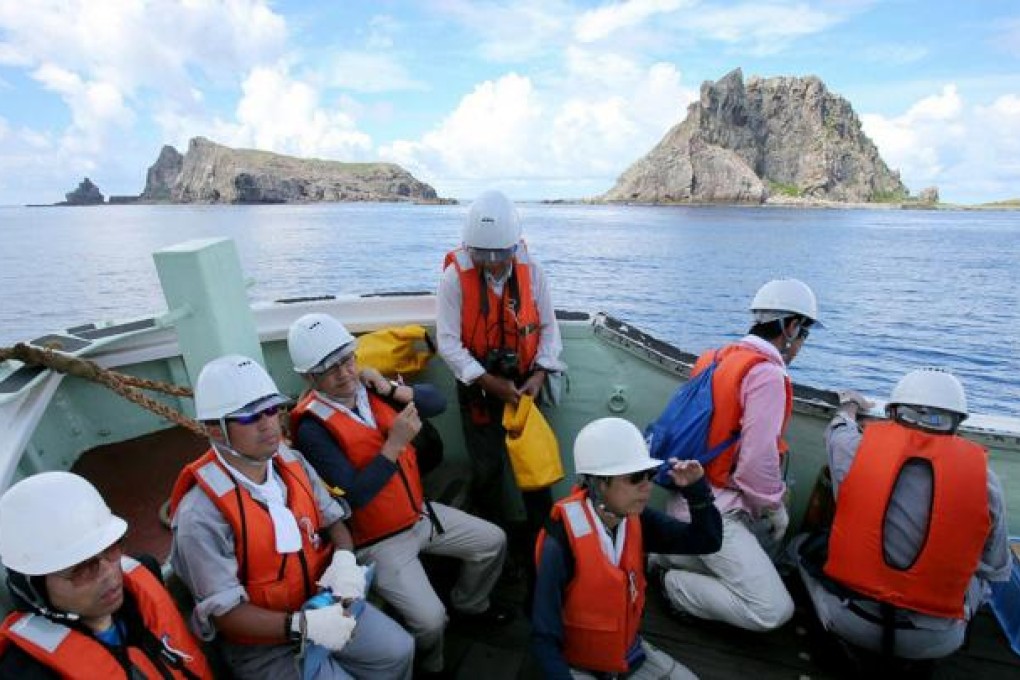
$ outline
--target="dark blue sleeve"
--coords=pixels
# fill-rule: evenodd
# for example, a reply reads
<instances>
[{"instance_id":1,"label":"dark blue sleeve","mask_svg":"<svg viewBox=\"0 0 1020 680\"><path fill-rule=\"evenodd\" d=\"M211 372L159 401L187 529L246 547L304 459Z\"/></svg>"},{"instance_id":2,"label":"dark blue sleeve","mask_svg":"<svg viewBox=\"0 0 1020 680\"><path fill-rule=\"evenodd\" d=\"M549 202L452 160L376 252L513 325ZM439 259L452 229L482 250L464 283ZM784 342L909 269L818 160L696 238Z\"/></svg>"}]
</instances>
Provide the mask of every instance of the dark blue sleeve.
<instances>
[{"instance_id":1,"label":"dark blue sleeve","mask_svg":"<svg viewBox=\"0 0 1020 680\"><path fill-rule=\"evenodd\" d=\"M372 500L397 470L397 465L379 453L369 464L359 471L351 464L345 453L323 424L311 417L305 417L300 422L295 435L295 446L304 456L328 486L342 489L346 501L355 509L363 506Z\"/></svg>"},{"instance_id":2,"label":"dark blue sleeve","mask_svg":"<svg viewBox=\"0 0 1020 680\"><path fill-rule=\"evenodd\" d=\"M542 671L542 678L557 680L571 680L569 667L562 653L564 634L562 612L565 590L570 578L567 567L568 554L560 541L547 532L542 547L537 573L531 623L532 627L531 644L533 654Z\"/></svg>"},{"instance_id":3,"label":"dark blue sleeve","mask_svg":"<svg viewBox=\"0 0 1020 680\"><path fill-rule=\"evenodd\" d=\"M641 513L642 532L646 552L673 554L705 554L717 552L722 545L722 517L714 503L711 488L703 478L692 484L679 490L688 502L692 520L688 524L653 509L647 508Z\"/></svg>"},{"instance_id":4,"label":"dark blue sleeve","mask_svg":"<svg viewBox=\"0 0 1020 680\"><path fill-rule=\"evenodd\" d=\"M447 400L445 395L435 386L429 383L419 383L411 386L413 390L413 400L420 417L429 418L436 416L444 412L447 406Z\"/></svg>"}]
</instances>

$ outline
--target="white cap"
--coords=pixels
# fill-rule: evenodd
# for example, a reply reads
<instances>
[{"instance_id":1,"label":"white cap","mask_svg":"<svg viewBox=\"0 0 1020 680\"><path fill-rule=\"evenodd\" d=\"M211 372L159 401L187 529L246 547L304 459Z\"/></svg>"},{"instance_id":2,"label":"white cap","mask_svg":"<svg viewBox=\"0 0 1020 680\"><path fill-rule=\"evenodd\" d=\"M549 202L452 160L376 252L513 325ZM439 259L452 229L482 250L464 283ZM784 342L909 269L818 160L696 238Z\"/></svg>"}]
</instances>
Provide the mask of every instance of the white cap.
<instances>
[{"instance_id":1,"label":"white cap","mask_svg":"<svg viewBox=\"0 0 1020 680\"><path fill-rule=\"evenodd\" d=\"M493 250L514 248L521 239L521 228L518 213L512 202L502 192L491 190L483 193L474 200L467 214L463 234L463 241L466 247Z\"/></svg>"},{"instance_id":2,"label":"white cap","mask_svg":"<svg viewBox=\"0 0 1020 680\"><path fill-rule=\"evenodd\" d=\"M51 574L76 565L97 555L122 538L127 530L126 522L113 514L97 490L85 479L69 472L51 471L31 476L10 487L0 500L0 560L8 569L30 576Z\"/></svg>"},{"instance_id":3,"label":"white cap","mask_svg":"<svg viewBox=\"0 0 1020 680\"><path fill-rule=\"evenodd\" d=\"M288 332L287 346L295 372L303 374L320 372L326 370L336 361L344 358L355 350L355 339L342 323L330 315L322 313L313 313L302 316L291 325Z\"/></svg>"},{"instance_id":4,"label":"white cap","mask_svg":"<svg viewBox=\"0 0 1020 680\"><path fill-rule=\"evenodd\" d=\"M633 423L621 418L607 417L593 421L582 428L575 439L573 451L576 474L585 474L599 476L613 476L657 468L663 462L650 456L647 444L639 429Z\"/></svg>"},{"instance_id":5,"label":"white cap","mask_svg":"<svg viewBox=\"0 0 1020 680\"><path fill-rule=\"evenodd\" d=\"M228 355L212 360L204 366L194 386L194 396L197 421L214 421L232 415L249 415L270 407L289 403L289 399L280 393L274 381L260 364L253 359L240 355Z\"/></svg>"},{"instance_id":6,"label":"white cap","mask_svg":"<svg viewBox=\"0 0 1020 680\"><path fill-rule=\"evenodd\" d=\"M969 413L964 388L958 379L949 372L939 368L927 367L909 372L898 381L891 394L889 404L894 405L898 404L930 407L952 412L965 416Z\"/></svg>"},{"instance_id":7,"label":"white cap","mask_svg":"<svg viewBox=\"0 0 1020 680\"><path fill-rule=\"evenodd\" d=\"M819 318L817 301L812 289L802 282L793 278L772 280L763 285L756 293L749 308L758 323L764 323L795 314L811 319L816 327L824 327Z\"/></svg>"}]
</instances>

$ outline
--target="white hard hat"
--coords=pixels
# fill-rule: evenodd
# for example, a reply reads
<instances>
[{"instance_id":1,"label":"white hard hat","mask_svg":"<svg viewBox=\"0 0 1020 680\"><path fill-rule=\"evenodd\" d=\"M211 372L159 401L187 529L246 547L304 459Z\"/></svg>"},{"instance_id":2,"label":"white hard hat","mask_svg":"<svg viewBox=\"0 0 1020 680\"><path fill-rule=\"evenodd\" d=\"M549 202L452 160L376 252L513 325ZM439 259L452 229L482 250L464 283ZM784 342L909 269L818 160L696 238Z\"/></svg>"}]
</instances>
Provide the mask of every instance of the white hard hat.
<instances>
[{"instance_id":1,"label":"white hard hat","mask_svg":"<svg viewBox=\"0 0 1020 680\"><path fill-rule=\"evenodd\" d=\"M68 472L52 471L33 475L10 487L0 500L0 560L8 569L30 576L52 574L94 557L123 537L127 529L126 522L113 514L97 490L84 478Z\"/></svg>"},{"instance_id":2,"label":"white hard hat","mask_svg":"<svg viewBox=\"0 0 1020 680\"><path fill-rule=\"evenodd\" d=\"M575 439L573 452L576 473L600 476L613 476L657 468L662 462L651 457L646 442L639 429L632 423L624 419L613 417L607 417L593 421L582 428Z\"/></svg>"},{"instance_id":3,"label":"white hard hat","mask_svg":"<svg viewBox=\"0 0 1020 680\"><path fill-rule=\"evenodd\" d=\"M767 282L755 294L749 309L754 313L756 321L762 323L785 317L791 314L796 314L812 320L816 326L823 327L818 314L818 307L816 297L812 290L804 283L796 279L778 279Z\"/></svg>"},{"instance_id":4,"label":"white hard hat","mask_svg":"<svg viewBox=\"0 0 1020 680\"><path fill-rule=\"evenodd\" d=\"M342 323L330 315L322 313L313 313L302 316L289 327L287 344L289 353L295 371L302 374L319 372L328 368L331 364L328 360L343 358L345 353L337 350L348 350L346 354L353 353L355 340Z\"/></svg>"},{"instance_id":5,"label":"white hard hat","mask_svg":"<svg viewBox=\"0 0 1020 680\"><path fill-rule=\"evenodd\" d=\"M514 248L521 238L521 229L518 213L512 202L502 192L491 190L483 193L475 199L468 212L463 233L463 242L467 247L492 250Z\"/></svg>"},{"instance_id":6,"label":"white hard hat","mask_svg":"<svg viewBox=\"0 0 1020 680\"><path fill-rule=\"evenodd\" d=\"M197 421L214 421L232 415L250 415L272 406L278 406L286 403L290 400L280 393L274 381L257 361L241 355L225 355L209 362L202 368L194 387L194 395Z\"/></svg>"},{"instance_id":7,"label":"white hard hat","mask_svg":"<svg viewBox=\"0 0 1020 680\"><path fill-rule=\"evenodd\" d=\"M964 388L958 379L947 371L938 368L926 367L909 372L901 378L892 391L889 404L894 405L900 404L936 408L967 416L968 408Z\"/></svg>"}]
</instances>

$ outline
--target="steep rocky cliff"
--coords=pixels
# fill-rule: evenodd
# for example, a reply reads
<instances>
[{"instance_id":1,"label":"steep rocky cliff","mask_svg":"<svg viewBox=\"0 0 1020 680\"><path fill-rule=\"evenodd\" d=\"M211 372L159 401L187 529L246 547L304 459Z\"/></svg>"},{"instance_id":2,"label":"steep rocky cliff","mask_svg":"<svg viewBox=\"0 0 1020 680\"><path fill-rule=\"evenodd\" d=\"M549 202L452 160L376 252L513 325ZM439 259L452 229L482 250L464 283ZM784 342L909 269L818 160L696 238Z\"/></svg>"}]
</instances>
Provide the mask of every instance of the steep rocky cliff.
<instances>
[{"instance_id":1,"label":"steep rocky cliff","mask_svg":"<svg viewBox=\"0 0 1020 680\"><path fill-rule=\"evenodd\" d=\"M77 206L99 205L104 203L104 196L96 185L86 176L79 184L76 189L65 194L65 201L55 205Z\"/></svg>"},{"instance_id":2,"label":"steep rocky cliff","mask_svg":"<svg viewBox=\"0 0 1020 680\"><path fill-rule=\"evenodd\" d=\"M186 154L182 156L172 147L164 146L156 163L148 171L143 200L182 203L281 203L301 202L438 200L433 187L419 181L399 166L388 163L348 163L315 159L303 159L258 150L234 149L198 137L191 140Z\"/></svg>"},{"instance_id":3,"label":"steep rocky cliff","mask_svg":"<svg viewBox=\"0 0 1020 680\"><path fill-rule=\"evenodd\" d=\"M686 119L672 128L648 154L628 168L601 200L643 202L761 202L773 195L846 202L894 201L909 194L896 172L889 171L846 100L830 92L817 77L750 78L745 85L740 68L717 81L702 84L699 101L690 104Z\"/></svg>"}]
</instances>

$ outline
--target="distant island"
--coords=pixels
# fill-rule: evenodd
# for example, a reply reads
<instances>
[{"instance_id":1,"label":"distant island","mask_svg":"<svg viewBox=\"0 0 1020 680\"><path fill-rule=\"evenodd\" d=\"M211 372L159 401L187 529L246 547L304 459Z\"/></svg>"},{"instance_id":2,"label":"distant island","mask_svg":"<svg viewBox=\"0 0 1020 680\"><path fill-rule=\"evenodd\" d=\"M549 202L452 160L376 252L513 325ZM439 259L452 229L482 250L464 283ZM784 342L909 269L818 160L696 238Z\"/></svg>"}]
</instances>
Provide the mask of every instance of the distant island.
<instances>
[{"instance_id":1,"label":"distant island","mask_svg":"<svg viewBox=\"0 0 1020 680\"><path fill-rule=\"evenodd\" d=\"M433 187L420 181L398 165L390 163L352 163L315 159L305 159L252 149L235 149L214 143L202 137L191 139L186 154L182 155L172 146L164 146L154 164L148 169L145 188L139 196L111 196L110 204L145 203L149 204L168 203L178 204L199 203L259 204L369 201L386 202L450 203L455 201L440 198ZM78 206L103 204L103 195L90 179L86 178L78 188L66 195L66 201L54 205Z\"/></svg>"},{"instance_id":2,"label":"distant island","mask_svg":"<svg viewBox=\"0 0 1020 680\"><path fill-rule=\"evenodd\" d=\"M674 126L650 152L627 169L612 189L598 199L607 202L664 203L844 203L900 203L910 196L898 173L890 170L867 135L848 101L830 92L818 77L752 77L745 83L739 67L716 82L707 81L702 85L699 100L689 106L685 120ZM937 188L925 189L925 201L938 203Z\"/></svg>"}]
</instances>

